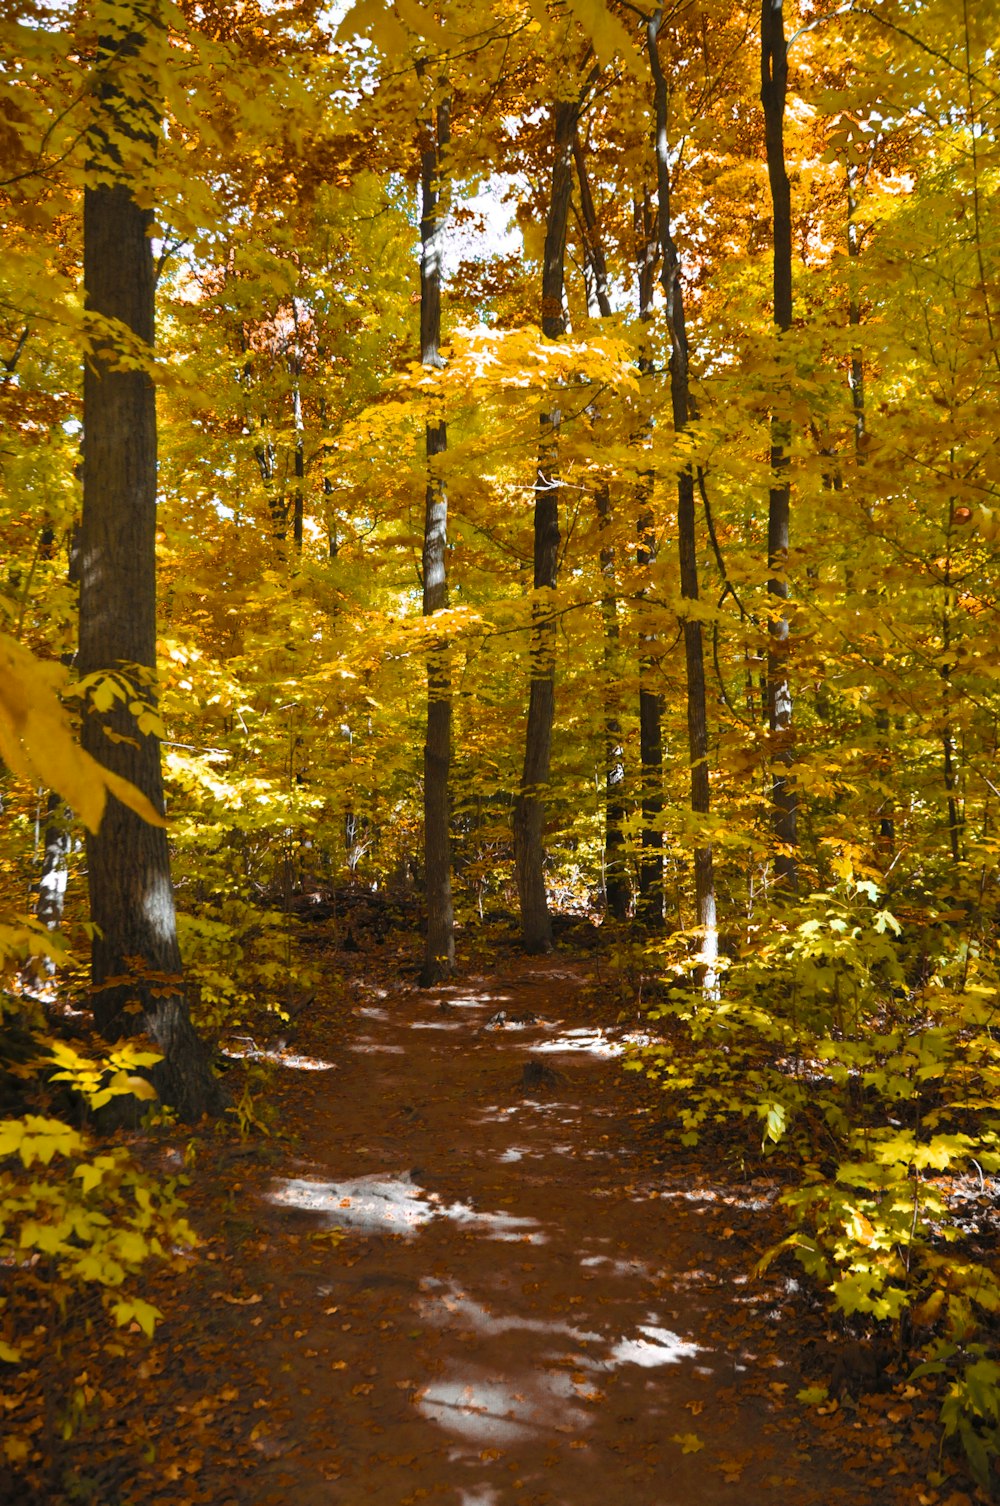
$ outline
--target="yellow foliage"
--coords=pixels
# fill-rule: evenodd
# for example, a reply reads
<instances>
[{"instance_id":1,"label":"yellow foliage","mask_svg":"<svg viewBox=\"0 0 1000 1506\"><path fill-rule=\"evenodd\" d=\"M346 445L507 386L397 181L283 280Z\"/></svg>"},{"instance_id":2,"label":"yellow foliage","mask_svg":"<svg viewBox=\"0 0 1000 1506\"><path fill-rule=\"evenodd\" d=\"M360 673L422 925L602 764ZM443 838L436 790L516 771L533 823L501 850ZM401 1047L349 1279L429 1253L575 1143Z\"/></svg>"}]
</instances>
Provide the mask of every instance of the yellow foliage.
<instances>
[{"instance_id":1,"label":"yellow foliage","mask_svg":"<svg viewBox=\"0 0 1000 1506\"><path fill-rule=\"evenodd\" d=\"M90 831L97 832L109 792L151 824L165 827L166 823L145 795L129 782L105 768L75 742L67 714L58 700L54 675L58 667L43 664L12 637L0 633L0 754L14 774L30 783L55 790L65 799Z\"/></svg>"}]
</instances>

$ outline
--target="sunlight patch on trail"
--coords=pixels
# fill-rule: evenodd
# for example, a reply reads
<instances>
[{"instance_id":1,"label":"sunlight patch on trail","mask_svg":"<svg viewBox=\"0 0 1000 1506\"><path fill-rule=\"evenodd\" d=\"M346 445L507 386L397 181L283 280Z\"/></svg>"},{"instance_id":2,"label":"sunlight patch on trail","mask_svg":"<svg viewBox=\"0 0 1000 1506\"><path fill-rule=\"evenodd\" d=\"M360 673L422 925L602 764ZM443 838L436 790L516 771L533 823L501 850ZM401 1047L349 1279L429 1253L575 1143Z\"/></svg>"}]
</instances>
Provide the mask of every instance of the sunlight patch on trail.
<instances>
[{"instance_id":1,"label":"sunlight patch on trail","mask_svg":"<svg viewBox=\"0 0 1000 1506\"><path fill-rule=\"evenodd\" d=\"M418 1309L424 1322L438 1326L449 1327L463 1326L479 1332L493 1334L520 1331L551 1335L569 1339L578 1344L601 1342L601 1335L579 1329L569 1324L514 1315L501 1317L457 1288L455 1284L428 1277L421 1280L421 1290L424 1295Z\"/></svg>"},{"instance_id":2,"label":"sunlight patch on trail","mask_svg":"<svg viewBox=\"0 0 1000 1506\"><path fill-rule=\"evenodd\" d=\"M250 1044L236 1044L226 1043L222 1049L225 1058L244 1059L255 1061L265 1060L275 1065L292 1070L320 1072L337 1070L337 1065L318 1058L292 1053L279 1049L257 1047L251 1040Z\"/></svg>"},{"instance_id":3,"label":"sunlight patch on trail","mask_svg":"<svg viewBox=\"0 0 1000 1506\"><path fill-rule=\"evenodd\" d=\"M653 1275L654 1269L649 1263L637 1258L627 1259L601 1254L593 1254L580 1257L580 1266L592 1268L601 1268L608 1274L612 1274L624 1279L632 1280L637 1278L648 1279ZM610 1240L602 1240L601 1243L609 1244Z\"/></svg>"},{"instance_id":4,"label":"sunlight patch on trail","mask_svg":"<svg viewBox=\"0 0 1000 1506\"><path fill-rule=\"evenodd\" d=\"M512 1445L542 1433L582 1433L591 1421L585 1412L569 1400L573 1390L567 1376L559 1372L518 1377L516 1381L498 1378L495 1374L471 1372L461 1378L436 1380L425 1388L418 1401L419 1409L425 1416L478 1448L489 1444Z\"/></svg>"},{"instance_id":5,"label":"sunlight patch on trail","mask_svg":"<svg viewBox=\"0 0 1000 1506\"><path fill-rule=\"evenodd\" d=\"M683 1339L672 1331L650 1324L639 1325L638 1337L621 1339L612 1349L610 1359L615 1364L633 1364L648 1368L677 1363L686 1358L692 1358L701 1352L702 1346Z\"/></svg>"},{"instance_id":6,"label":"sunlight patch on trail","mask_svg":"<svg viewBox=\"0 0 1000 1506\"><path fill-rule=\"evenodd\" d=\"M534 1042L527 1048L533 1052L551 1054L561 1054L580 1053L606 1058L621 1056L623 1049L621 1043L606 1036L602 1029L585 1027L565 1031L548 1039Z\"/></svg>"},{"instance_id":7,"label":"sunlight patch on trail","mask_svg":"<svg viewBox=\"0 0 1000 1506\"><path fill-rule=\"evenodd\" d=\"M492 1486L474 1487L470 1490L460 1487L461 1495L459 1506L498 1506L499 1500L498 1494Z\"/></svg>"},{"instance_id":8,"label":"sunlight patch on trail","mask_svg":"<svg viewBox=\"0 0 1000 1506\"><path fill-rule=\"evenodd\" d=\"M512 1445L546 1433L582 1435L593 1424L595 1413L582 1410L578 1403L602 1400L598 1378L626 1366L649 1368L679 1364L700 1354L702 1347L661 1326L654 1311L631 1333L617 1338L572 1325L516 1313L498 1313L468 1294L456 1281L424 1277L416 1313L426 1326L492 1341L508 1335L489 1370L455 1355L450 1373L433 1380L419 1394L415 1402L422 1414L475 1447Z\"/></svg>"},{"instance_id":9,"label":"sunlight patch on trail","mask_svg":"<svg viewBox=\"0 0 1000 1506\"><path fill-rule=\"evenodd\" d=\"M454 1021L445 1019L435 1020L418 1020L410 1022L412 1029L444 1031L455 1031L465 1029L464 1023L459 1020Z\"/></svg>"},{"instance_id":10,"label":"sunlight patch on trail","mask_svg":"<svg viewBox=\"0 0 1000 1506\"><path fill-rule=\"evenodd\" d=\"M467 992L460 994L444 989L440 989L440 997L451 1008L476 1008L484 1006L497 1007L510 1002L513 996L509 993L495 990L479 994Z\"/></svg>"},{"instance_id":11,"label":"sunlight patch on trail","mask_svg":"<svg viewBox=\"0 0 1000 1506\"><path fill-rule=\"evenodd\" d=\"M430 1325L446 1328L464 1327L485 1335L519 1332L539 1334L567 1339L580 1346L611 1344L605 1357L594 1354L576 1354L572 1362L579 1368L611 1370L627 1363L647 1368L679 1363L702 1352L703 1347L659 1325L656 1313L649 1313L647 1322L639 1324L633 1336L624 1335L613 1343L608 1336L563 1322L542 1320L521 1315L499 1315L470 1297L454 1283L427 1276L421 1282L422 1298L417 1307L422 1320Z\"/></svg>"},{"instance_id":12,"label":"sunlight patch on trail","mask_svg":"<svg viewBox=\"0 0 1000 1506\"><path fill-rule=\"evenodd\" d=\"M327 1225L369 1233L413 1234L436 1219L445 1219L463 1227L475 1229L491 1239L541 1244L547 1240L536 1219L504 1213L482 1212L462 1203L444 1204L439 1194L422 1189L409 1172L395 1176L371 1175L335 1182L292 1177L277 1181L267 1198L274 1204L323 1214Z\"/></svg>"}]
</instances>

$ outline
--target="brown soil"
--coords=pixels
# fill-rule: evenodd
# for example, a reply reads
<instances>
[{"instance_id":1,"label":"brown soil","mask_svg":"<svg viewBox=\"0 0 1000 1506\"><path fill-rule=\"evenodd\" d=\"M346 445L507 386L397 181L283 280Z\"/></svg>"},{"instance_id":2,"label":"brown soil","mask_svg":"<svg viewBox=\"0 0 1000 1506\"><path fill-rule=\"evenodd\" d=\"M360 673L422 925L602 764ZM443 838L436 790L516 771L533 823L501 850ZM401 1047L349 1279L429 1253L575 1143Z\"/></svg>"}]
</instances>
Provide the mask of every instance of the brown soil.
<instances>
[{"instance_id":1,"label":"brown soil","mask_svg":"<svg viewBox=\"0 0 1000 1506\"><path fill-rule=\"evenodd\" d=\"M637 1081L623 1076L613 1029L584 962L513 959L498 973L427 991L356 981L350 1022L320 997L295 1055L285 1054L276 1089L286 1132L269 1166L231 1146L200 1153L211 1184L227 1195L200 1210L209 1243L178 1288L151 1295L167 1312L153 1345L106 1377L94 1429L67 1444L66 1471L77 1498L124 1506L406 1506L423 1501L458 1506L772 1506L854 1506L950 1499L948 1489L922 1496L912 1470L926 1434L898 1436L888 1395L815 1414L794 1401L797 1390L818 1376L823 1319L788 1300L788 1277L753 1281L754 1258L775 1235L771 1179L740 1181L716 1165L709 1181L654 1158Z\"/></svg>"}]
</instances>

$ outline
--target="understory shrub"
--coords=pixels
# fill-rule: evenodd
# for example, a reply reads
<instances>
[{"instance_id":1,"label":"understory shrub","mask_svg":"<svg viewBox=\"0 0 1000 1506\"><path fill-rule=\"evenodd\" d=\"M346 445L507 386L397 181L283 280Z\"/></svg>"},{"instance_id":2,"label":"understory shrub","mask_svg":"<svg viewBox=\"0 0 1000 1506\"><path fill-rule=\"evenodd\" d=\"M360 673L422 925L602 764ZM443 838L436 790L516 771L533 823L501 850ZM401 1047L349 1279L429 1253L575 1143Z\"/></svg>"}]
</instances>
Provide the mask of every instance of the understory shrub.
<instances>
[{"instance_id":1,"label":"understory shrub","mask_svg":"<svg viewBox=\"0 0 1000 1506\"><path fill-rule=\"evenodd\" d=\"M127 1042L100 1056L87 1055L68 1042L51 1038L38 1003L20 990L20 980L34 959L68 960L61 941L28 917L0 923L0 1059L8 1108L19 1098L22 1111L0 1118L0 1383L11 1373L30 1371L46 1353L50 1360L72 1334L88 1333L101 1314L119 1334L104 1341L103 1348L119 1348L129 1332L151 1335L161 1312L143 1297L139 1274L149 1262L181 1262L197 1241L178 1196L180 1178L157 1179L138 1164L125 1146L104 1146L69 1118L87 1116L121 1095L153 1101L157 1095L143 1072L161 1058L136 1042ZM1 1446L8 1463L15 1467L27 1461L35 1444L8 1422ZM76 1423L71 1391L60 1423L67 1437ZM34 1102L42 1111L25 1111Z\"/></svg>"},{"instance_id":2,"label":"understory shrub","mask_svg":"<svg viewBox=\"0 0 1000 1506\"><path fill-rule=\"evenodd\" d=\"M664 1092L675 1134L684 1145L695 1145L706 1133L723 1134L746 1154L748 1125L759 1135L759 1154L792 1161L794 1182L782 1196L790 1231L760 1262L760 1270L786 1251L825 1289L832 1309L886 1326L899 1354L919 1361L918 1374L940 1374L947 1385L940 1415L946 1435L959 1440L977 1480L985 1486L1000 1445L1000 1369L991 1348L1000 1312L1000 1280L983 1256L956 1188L972 1177L984 1189L1000 1170L1000 979L965 941L927 962L925 937L907 937L905 925L885 906L874 882L847 873L828 891L809 896L730 968L719 999L704 996L680 962L666 998L647 1012L661 1026L662 1038L634 1049L626 1065L651 1077Z\"/></svg>"}]
</instances>

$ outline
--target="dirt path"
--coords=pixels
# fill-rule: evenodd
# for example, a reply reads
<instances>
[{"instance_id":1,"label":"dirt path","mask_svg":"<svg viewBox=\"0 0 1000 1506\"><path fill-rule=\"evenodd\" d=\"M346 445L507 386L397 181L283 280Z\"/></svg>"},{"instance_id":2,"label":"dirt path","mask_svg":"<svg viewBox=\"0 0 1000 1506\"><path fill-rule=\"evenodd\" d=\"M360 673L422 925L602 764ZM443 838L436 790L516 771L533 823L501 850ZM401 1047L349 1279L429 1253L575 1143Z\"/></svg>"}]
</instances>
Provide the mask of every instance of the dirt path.
<instances>
[{"instance_id":1,"label":"dirt path","mask_svg":"<svg viewBox=\"0 0 1000 1506\"><path fill-rule=\"evenodd\" d=\"M208 1239L182 1282L166 1274L147 1293L167 1314L150 1347L131 1346L116 1360L106 1344L98 1367L70 1359L79 1395L93 1397L37 1496L0 1491L2 1505L193 1506L563 1506L916 1506L925 1496L900 1456L890 1394L815 1414L794 1401L824 1324L788 1302L784 1287L747 1280L756 1254L775 1234L769 1181L743 1182L718 1165L705 1174L655 1157L635 1083L620 1072L615 1043L594 1023L609 1016L584 964L552 958L500 964L500 971L431 992L356 982L347 1020L342 997L319 998L301 1041L272 1086L291 1141L201 1141L191 1214ZM551 1069L534 1087L523 1079L528 1062Z\"/></svg>"},{"instance_id":2,"label":"dirt path","mask_svg":"<svg viewBox=\"0 0 1000 1506\"><path fill-rule=\"evenodd\" d=\"M303 1158L258 1189L249 1217L254 1233L222 1299L223 1328L245 1351L262 1393L245 1477L232 1477L226 1500L263 1506L405 1506L424 1501L466 1506L665 1506L669 1503L871 1503L879 1500L877 1449L864 1439L864 1477L844 1476L842 1460L813 1449L797 1405L780 1406L803 1382L787 1366L766 1293L751 1293L743 1273L750 1263L741 1232L754 1226L754 1196L731 1200L637 1170L632 1097L623 1089L612 1046L586 1019L584 966L548 959L513 963L510 974L424 993L360 991L356 1031L333 1070L296 1089ZM524 1088L527 1061L553 1069L555 1079ZM508 1022L490 1029L487 1022L502 1009Z\"/></svg>"}]
</instances>

